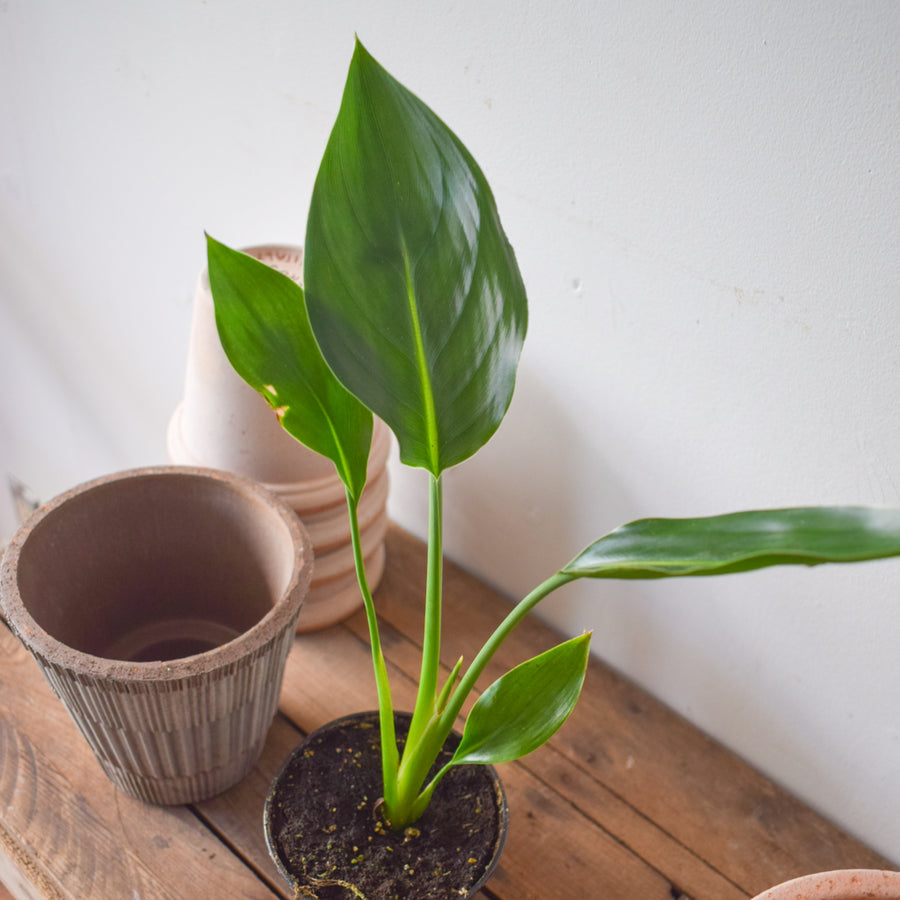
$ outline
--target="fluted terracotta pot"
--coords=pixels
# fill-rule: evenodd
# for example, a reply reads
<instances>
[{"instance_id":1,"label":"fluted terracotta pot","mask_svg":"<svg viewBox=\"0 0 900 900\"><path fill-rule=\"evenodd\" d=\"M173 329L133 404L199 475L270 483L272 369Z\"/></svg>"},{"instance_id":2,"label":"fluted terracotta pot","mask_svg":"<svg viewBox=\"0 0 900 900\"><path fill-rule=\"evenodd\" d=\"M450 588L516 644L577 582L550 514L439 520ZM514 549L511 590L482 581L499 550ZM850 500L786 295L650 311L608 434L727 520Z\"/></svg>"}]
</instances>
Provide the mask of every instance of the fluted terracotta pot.
<instances>
[{"instance_id":1,"label":"fluted terracotta pot","mask_svg":"<svg viewBox=\"0 0 900 900\"><path fill-rule=\"evenodd\" d=\"M315 549L316 568L308 597L297 624L300 632L322 628L344 619L363 604L357 583L344 488L330 460L300 444L281 428L275 415L263 398L240 378L229 363L218 337L208 273L205 269L199 277L195 295L183 400L172 414L167 433L168 454L171 463L222 469L256 480L290 505L306 525ZM369 584L374 589L382 577L385 560L384 539L387 527L389 429L376 420L368 472L368 485L361 499L358 513ZM269 245L249 248L245 251L299 282L302 274L302 248L288 245Z\"/></svg>"},{"instance_id":2,"label":"fluted terracotta pot","mask_svg":"<svg viewBox=\"0 0 900 900\"><path fill-rule=\"evenodd\" d=\"M130 795L159 805L193 802L218 794L241 779L256 763L277 708L283 671L312 571L312 543L293 511L254 482L225 472L169 466L133 470L100 478L69 490L39 509L11 539L0 569L0 598L7 621L37 661L112 781Z\"/></svg>"},{"instance_id":3,"label":"fluted terracotta pot","mask_svg":"<svg viewBox=\"0 0 900 900\"><path fill-rule=\"evenodd\" d=\"M900 900L900 872L877 870L851 869L812 874L794 879L772 888L758 895L754 900Z\"/></svg>"}]
</instances>

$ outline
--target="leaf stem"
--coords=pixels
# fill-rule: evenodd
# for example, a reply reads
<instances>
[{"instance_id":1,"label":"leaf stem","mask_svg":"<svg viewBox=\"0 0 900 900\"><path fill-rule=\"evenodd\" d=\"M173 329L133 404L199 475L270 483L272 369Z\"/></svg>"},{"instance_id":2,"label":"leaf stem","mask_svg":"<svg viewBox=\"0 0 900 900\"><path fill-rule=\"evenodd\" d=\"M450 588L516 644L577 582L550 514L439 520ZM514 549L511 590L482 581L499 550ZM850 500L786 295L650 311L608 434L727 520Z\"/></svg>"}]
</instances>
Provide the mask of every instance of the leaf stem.
<instances>
[{"instance_id":1,"label":"leaf stem","mask_svg":"<svg viewBox=\"0 0 900 900\"><path fill-rule=\"evenodd\" d=\"M445 708L452 691L456 684L459 678L464 658L461 656L457 661L447 678L443 687L437 699L436 706L436 712L441 713Z\"/></svg>"},{"instance_id":2,"label":"leaf stem","mask_svg":"<svg viewBox=\"0 0 900 900\"><path fill-rule=\"evenodd\" d=\"M442 485L440 477L431 475L430 480L429 509L429 529L426 580L425 615L421 669L415 707L397 775L395 802L391 804L386 801L385 815L393 828L402 827L410 821L425 778L448 734L442 732L443 725L439 713L438 680L440 669L442 582L443 568L442 525ZM440 700L445 700L443 690Z\"/></svg>"},{"instance_id":3,"label":"leaf stem","mask_svg":"<svg viewBox=\"0 0 900 900\"><path fill-rule=\"evenodd\" d=\"M380 638L376 612L365 569L358 516L358 501L348 488L346 493L355 568L364 604L370 639L379 711L384 801L389 808L396 803L399 760L396 737L393 707L387 669Z\"/></svg>"},{"instance_id":4,"label":"leaf stem","mask_svg":"<svg viewBox=\"0 0 900 900\"><path fill-rule=\"evenodd\" d=\"M421 669L417 697L409 734L407 746L413 748L417 745L429 722L437 711L437 689L440 664L443 561L442 532L442 482L440 476L430 476L429 525L426 582L425 612Z\"/></svg>"},{"instance_id":5,"label":"leaf stem","mask_svg":"<svg viewBox=\"0 0 900 900\"><path fill-rule=\"evenodd\" d=\"M501 644L535 605L562 585L581 577L579 574L559 572L540 585L515 606L495 630L451 693L448 690L459 675L460 662L454 667L440 695L440 705L433 696L430 716L424 713L415 742L408 740L401 763L398 778L398 806L393 810L387 809L393 827L400 827L414 820L424 812L436 787L454 762L449 762L425 785L425 780L430 768L451 731L466 699L473 689L478 678Z\"/></svg>"},{"instance_id":6,"label":"leaf stem","mask_svg":"<svg viewBox=\"0 0 900 900\"><path fill-rule=\"evenodd\" d=\"M534 589L513 608L488 639L465 672L441 716L442 723L450 728L459 714L467 696L471 693L478 679L493 656L502 643L522 620L540 601L563 585L582 577L576 573L557 572Z\"/></svg>"}]
</instances>

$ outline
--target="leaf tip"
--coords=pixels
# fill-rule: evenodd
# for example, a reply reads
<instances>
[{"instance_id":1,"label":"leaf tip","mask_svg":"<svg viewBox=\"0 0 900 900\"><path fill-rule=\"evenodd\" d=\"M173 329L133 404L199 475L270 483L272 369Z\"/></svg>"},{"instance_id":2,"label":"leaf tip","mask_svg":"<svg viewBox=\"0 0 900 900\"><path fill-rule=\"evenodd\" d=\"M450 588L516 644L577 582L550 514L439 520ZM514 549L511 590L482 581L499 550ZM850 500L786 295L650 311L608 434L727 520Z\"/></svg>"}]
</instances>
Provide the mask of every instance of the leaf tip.
<instances>
[{"instance_id":1,"label":"leaf tip","mask_svg":"<svg viewBox=\"0 0 900 900\"><path fill-rule=\"evenodd\" d=\"M352 62L356 62L359 59L366 61L373 59L371 55L361 41L357 33L354 36L354 51L352 59Z\"/></svg>"}]
</instances>

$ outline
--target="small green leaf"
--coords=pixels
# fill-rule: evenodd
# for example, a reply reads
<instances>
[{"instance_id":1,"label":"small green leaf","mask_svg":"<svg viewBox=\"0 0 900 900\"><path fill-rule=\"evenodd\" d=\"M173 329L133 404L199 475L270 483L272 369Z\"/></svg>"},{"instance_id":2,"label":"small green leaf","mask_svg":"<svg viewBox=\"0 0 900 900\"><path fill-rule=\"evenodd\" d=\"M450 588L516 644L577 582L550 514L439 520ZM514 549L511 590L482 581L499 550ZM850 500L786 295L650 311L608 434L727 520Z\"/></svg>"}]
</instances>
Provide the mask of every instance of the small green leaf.
<instances>
[{"instance_id":1,"label":"small green leaf","mask_svg":"<svg viewBox=\"0 0 900 900\"><path fill-rule=\"evenodd\" d=\"M581 690L588 660L590 634L584 634L561 644L517 666L499 678L481 695L468 716L460 744L451 762L455 765L474 763L491 764L511 761L532 752L544 743L556 732L573 710Z\"/></svg>"},{"instance_id":2,"label":"small green leaf","mask_svg":"<svg viewBox=\"0 0 900 900\"><path fill-rule=\"evenodd\" d=\"M341 381L395 432L403 463L428 469L434 475L474 454L497 429L510 402L527 321L526 295L518 266L500 222L492 192L476 162L449 128L422 102L385 71L357 41L339 112L314 185L305 240L304 280L311 323L322 352Z\"/></svg>"},{"instance_id":3,"label":"small green leaf","mask_svg":"<svg viewBox=\"0 0 900 900\"><path fill-rule=\"evenodd\" d=\"M624 525L592 544L561 571L579 577L635 579L728 574L785 564L815 565L832 562L854 562L900 555L900 510L859 507L811 507L741 512L704 518L682 519L643 519Z\"/></svg>"},{"instance_id":4,"label":"small green leaf","mask_svg":"<svg viewBox=\"0 0 900 900\"><path fill-rule=\"evenodd\" d=\"M263 396L276 411L284 429L302 443L332 460L351 496L358 501L366 480L366 469L372 434L372 414L338 382L322 356L310 328L302 288L293 280L256 259L207 237L209 276L219 334L225 353L238 374Z\"/></svg>"}]
</instances>

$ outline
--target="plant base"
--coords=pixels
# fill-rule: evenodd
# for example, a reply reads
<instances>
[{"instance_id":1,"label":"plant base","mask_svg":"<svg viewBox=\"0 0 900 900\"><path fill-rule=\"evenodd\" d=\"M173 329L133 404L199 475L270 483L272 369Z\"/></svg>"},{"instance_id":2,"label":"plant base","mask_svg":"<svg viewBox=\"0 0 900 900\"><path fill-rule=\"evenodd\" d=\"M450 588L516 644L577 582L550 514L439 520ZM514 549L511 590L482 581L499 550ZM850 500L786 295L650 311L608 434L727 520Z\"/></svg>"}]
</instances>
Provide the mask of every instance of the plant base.
<instances>
[{"instance_id":1,"label":"plant base","mask_svg":"<svg viewBox=\"0 0 900 900\"><path fill-rule=\"evenodd\" d=\"M393 832L384 825L376 810L382 791L378 713L365 713L340 719L315 732L296 748L275 780L266 803L265 826L270 853L297 896L325 900L389 900L442 900L471 897L486 881L497 865L505 838L509 814L500 782L492 767L466 766L453 769L443 780L424 816L404 832ZM397 716L397 728L401 741L408 727L409 715ZM459 737L454 734L444 752L448 759Z\"/></svg>"}]
</instances>

